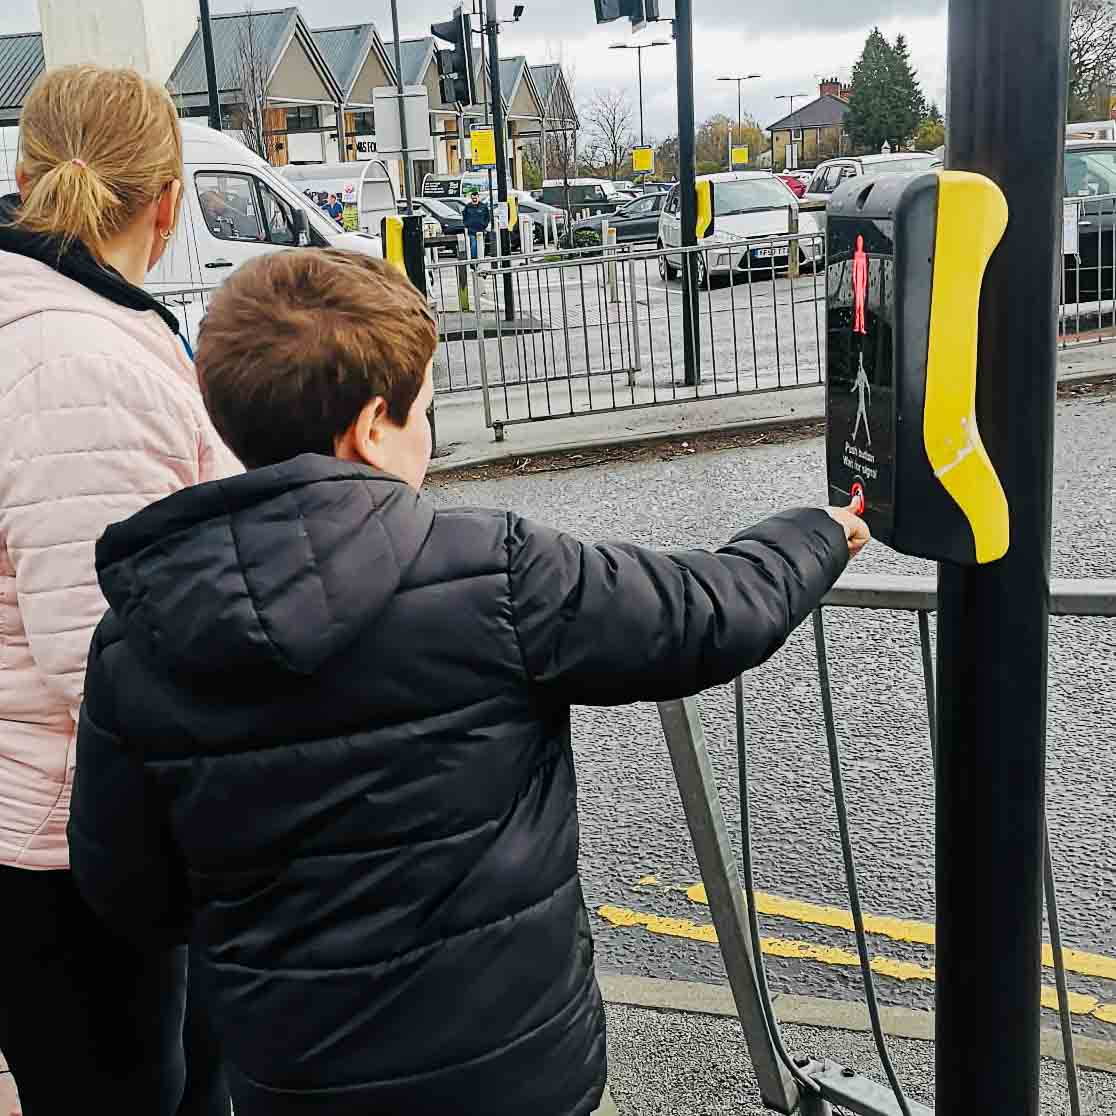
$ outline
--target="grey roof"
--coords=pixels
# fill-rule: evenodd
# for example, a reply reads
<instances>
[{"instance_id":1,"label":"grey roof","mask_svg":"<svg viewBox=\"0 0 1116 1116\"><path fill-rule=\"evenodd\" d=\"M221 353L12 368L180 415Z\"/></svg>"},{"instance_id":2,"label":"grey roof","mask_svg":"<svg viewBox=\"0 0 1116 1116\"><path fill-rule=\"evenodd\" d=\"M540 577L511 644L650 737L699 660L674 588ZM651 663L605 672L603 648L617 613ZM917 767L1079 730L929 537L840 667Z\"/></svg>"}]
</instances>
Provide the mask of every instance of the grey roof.
<instances>
[{"instance_id":1,"label":"grey roof","mask_svg":"<svg viewBox=\"0 0 1116 1116\"><path fill-rule=\"evenodd\" d=\"M527 70L526 59L521 56L510 58L500 58L500 78L503 96L506 102L510 107L518 92L519 86Z\"/></svg>"},{"instance_id":2,"label":"grey roof","mask_svg":"<svg viewBox=\"0 0 1116 1116\"><path fill-rule=\"evenodd\" d=\"M374 46L376 38L376 28L371 22L343 27L318 29L313 31L314 40L334 75L344 94L348 98L370 51Z\"/></svg>"},{"instance_id":3,"label":"grey roof","mask_svg":"<svg viewBox=\"0 0 1116 1116\"><path fill-rule=\"evenodd\" d=\"M413 39L403 39L399 40L400 56L400 64L404 85L418 85L424 82L427 67L431 56L430 52L436 48L432 37L427 36ZM395 62L394 42L385 43L385 49L393 67Z\"/></svg>"},{"instance_id":4,"label":"grey roof","mask_svg":"<svg viewBox=\"0 0 1116 1116\"><path fill-rule=\"evenodd\" d=\"M41 33L27 33L0 36L0 108L17 108L21 107L32 85L45 68Z\"/></svg>"},{"instance_id":5,"label":"grey roof","mask_svg":"<svg viewBox=\"0 0 1116 1116\"><path fill-rule=\"evenodd\" d=\"M555 63L536 66L530 66L530 72L544 105L548 105L553 89L562 73L560 64Z\"/></svg>"},{"instance_id":6,"label":"grey roof","mask_svg":"<svg viewBox=\"0 0 1116 1116\"><path fill-rule=\"evenodd\" d=\"M768 131L783 131L794 129L836 126L843 124L848 111L848 103L834 95L826 94L770 125Z\"/></svg>"},{"instance_id":7,"label":"grey roof","mask_svg":"<svg viewBox=\"0 0 1116 1116\"><path fill-rule=\"evenodd\" d=\"M325 83L342 100L340 86L298 9L294 6L281 9L214 15L211 20L218 87L221 92L238 91L237 52L241 38L251 23L252 33L256 37L261 54L270 60L270 69L274 71L293 37L298 36ZM195 33L167 83L172 93L184 96L207 95L207 85L200 30Z\"/></svg>"}]
</instances>

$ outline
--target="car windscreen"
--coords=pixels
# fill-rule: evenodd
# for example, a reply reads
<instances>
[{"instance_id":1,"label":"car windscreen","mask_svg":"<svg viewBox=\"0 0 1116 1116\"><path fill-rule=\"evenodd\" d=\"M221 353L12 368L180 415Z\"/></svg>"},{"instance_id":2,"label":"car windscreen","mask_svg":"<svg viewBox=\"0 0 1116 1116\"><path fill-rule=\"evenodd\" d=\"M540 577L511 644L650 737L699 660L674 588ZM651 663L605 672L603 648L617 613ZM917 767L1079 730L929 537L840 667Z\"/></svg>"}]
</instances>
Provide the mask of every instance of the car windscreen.
<instances>
[{"instance_id":1,"label":"car windscreen","mask_svg":"<svg viewBox=\"0 0 1116 1116\"><path fill-rule=\"evenodd\" d=\"M932 166L940 161L932 155L925 156L882 160L878 162L863 164L863 175L870 178L886 174L901 174L914 173L929 170Z\"/></svg>"},{"instance_id":2,"label":"car windscreen","mask_svg":"<svg viewBox=\"0 0 1116 1116\"><path fill-rule=\"evenodd\" d=\"M1116 147L1092 150L1070 150L1066 152L1064 166L1066 197L1083 197L1116 194Z\"/></svg>"},{"instance_id":3,"label":"car windscreen","mask_svg":"<svg viewBox=\"0 0 1116 1116\"><path fill-rule=\"evenodd\" d=\"M774 208L786 208L793 203L793 197L784 185L773 178L761 178L752 180L716 181L712 185L714 216L724 216Z\"/></svg>"},{"instance_id":4,"label":"car windscreen","mask_svg":"<svg viewBox=\"0 0 1116 1116\"><path fill-rule=\"evenodd\" d=\"M441 219L448 220L455 220L461 215L459 210L439 200L431 198L423 198L421 201L423 206L433 215Z\"/></svg>"}]
</instances>

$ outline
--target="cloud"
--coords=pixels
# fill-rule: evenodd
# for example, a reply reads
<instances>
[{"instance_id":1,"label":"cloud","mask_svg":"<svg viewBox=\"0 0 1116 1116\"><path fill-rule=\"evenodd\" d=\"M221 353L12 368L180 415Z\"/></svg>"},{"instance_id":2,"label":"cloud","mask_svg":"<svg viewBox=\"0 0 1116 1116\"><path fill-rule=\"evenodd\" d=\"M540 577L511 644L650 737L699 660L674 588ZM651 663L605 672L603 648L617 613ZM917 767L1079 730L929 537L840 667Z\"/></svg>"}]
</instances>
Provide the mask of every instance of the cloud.
<instances>
[{"instance_id":1,"label":"cloud","mask_svg":"<svg viewBox=\"0 0 1116 1116\"><path fill-rule=\"evenodd\" d=\"M946 36L945 0L809 0L753 5L734 0L704 0L696 6L694 83L697 121L719 112L736 115L736 85L716 81L720 75L759 71L764 77L744 83L744 110L765 126L787 113L787 102L776 99L782 94L805 93L815 97L819 78L832 75L848 78L868 32L875 23L890 37L905 33L927 97L944 105ZM636 96L635 52L610 51L610 43L634 41L625 20L599 27L594 22L592 0L528 0L522 22L502 25L501 54L525 54L534 65L560 56L576 75L578 96L586 100L596 88L622 88ZM661 138L676 131L674 50L664 47L644 53L644 114L649 138ZM300 7L312 27L372 19L385 39L392 37L389 0L360 0L359 4L337 0L302 0ZM457 0L399 0L401 31L405 38L428 34L430 22L448 17ZM37 0L0 0L0 32L35 30L38 25ZM245 0L211 0L214 12L245 10ZM649 29L638 41L669 37L668 25ZM499 14L510 16L511 0L499 0ZM274 6L274 0L256 0L256 9ZM672 0L663 0L663 11L673 11Z\"/></svg>"}]
</instances>

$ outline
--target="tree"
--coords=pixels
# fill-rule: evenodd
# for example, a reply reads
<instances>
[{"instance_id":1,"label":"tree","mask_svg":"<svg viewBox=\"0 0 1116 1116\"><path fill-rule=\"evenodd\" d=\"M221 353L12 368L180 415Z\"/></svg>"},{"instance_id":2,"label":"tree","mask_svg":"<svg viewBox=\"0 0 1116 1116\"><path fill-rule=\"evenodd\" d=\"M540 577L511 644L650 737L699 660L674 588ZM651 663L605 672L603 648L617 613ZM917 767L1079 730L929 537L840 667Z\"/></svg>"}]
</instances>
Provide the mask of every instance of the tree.
<instances>
[{"instance_id":1,"label":"tree","mask_svg":"<svg viewBox=\"0 0 1116 1116\"><path fill-rule=\"evenodd\" d=\"M245 145L263 159L271 161L276 149L277 139L267 134L267 90L270 77L270 60L259 35L253 11L250 6L241 22L234 58L236 80L241 93L241 100L236 116Z\"/></svg>"},{"instance_id":2,"label":"tree","mask_svg":"<svg viewBox=\"0 0 1116 1116\"><path fill-rule=\"evenodd\" d=\"M603 173L604 177L616 179L628 163L634 140L633 124L634 112L630 97L621 90L605 90L596 92L585 110L584 115L587 125L589 147L586 153L586 159Z\"/></svg>"},{"instance_id":3,"label":"tree","mask_svg":"<svg viewBox=\"0 0 1116 1116\"><path fill-rule=\"evenodd\" d=\"M695 141L695 160L698 166L698 173L709 173L729 169L730 144L748 146L751 161L755 161L766 146L764 135L757 122L751 116L744 116L738 126L736 119L723 114L716 114L703 122L697 130Z\"/></svg>"},{"instance_id":4,"label":"tree","mask_svg":"<svg viewBox=\"0 0 1116 1116\"><path fill-rule=\"evenodd\" d=\"M910 62L906 41L900 34L892 46L878 29L874 28L867 38L863 51L853 70L846 126L854 146L863 151L876 152L887 142L894 151L905 147L927 112L925 100Z\"/></svg>"},{"instance_id":5,"label":"tree","mask_svg":"<svg viewBox=\"0 0 1116 1116\"><path fill-rule=\"evenodd\" d=\"M657 145L655 152L657 176L661 179L676 179L679 171L679 142L677 136L669 136Z\"/></svg>"},{"instance_id":6,"label":"tree","mask_svg":"<svg viewBox=\"0 0 1116 1116\"><path fill-rule=\"evenodd\" d=\"M1116 73L1116 4L1111 0L1072 0L1069 54L1068 118L1071 123L1108 117L1110 83Z\"/></svg>"}]
</instances>

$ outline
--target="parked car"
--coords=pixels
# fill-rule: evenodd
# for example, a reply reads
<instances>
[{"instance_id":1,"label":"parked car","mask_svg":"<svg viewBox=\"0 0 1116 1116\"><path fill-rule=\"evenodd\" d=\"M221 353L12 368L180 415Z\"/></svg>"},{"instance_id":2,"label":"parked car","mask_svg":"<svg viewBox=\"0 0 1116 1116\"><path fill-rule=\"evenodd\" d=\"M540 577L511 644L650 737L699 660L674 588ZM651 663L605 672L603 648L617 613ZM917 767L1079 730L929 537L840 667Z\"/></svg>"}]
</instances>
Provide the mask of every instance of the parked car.
<instances>
[{"instance_id":1,"label":"parked car","mask_svg":"<svg viewBox=\"0 0 1116 1116\"><path fill-rule=\"evenodd\" d=\"M514 190L509 192L515 197L520 212L530 217L533 223L533 240L536 245L544 242L544 219L552 219L557 223L557 231L559 242L563 239L568 217L565 211L535 200L533 194L523 191ZM459 215L467 203L464 198L448 198L440 200L442 204L452 208ZM511 244L513 250L519 250L520 246L518 226L512 231ZM494 204L486 191L480 191L482 199L488 205Z\"/></svg>"},{"instance_id":2,"label":"parked car","mask_svg":"<svg viewBox=\"0 0 1116 1116\"><path fill-rule=\"evenodd\" d=\"M671 183L655 181L645 181L639 185L639 192L644 195L654 193L661 193L665 195L669 193L672 187Z\"/></svg>"},{"instance_id":3,"label":"parked car","mask_svg":"<svg viewBox=\"0 0 1116 1116\"><path fill-rule=\"evenodd\" d=\"M543 185L543 202L568 211L573 218L584 213L588 215L614 211L620 202L617 189L613 183L607 180L594 178L572 178L567 181L560 179L546 180Z\"/></svg>"},{"instance_id":4,"label":"parked car","mask_svg":"<svg viewBox=\"0 0 1116 1116\"><path fill-rule=\"evenodd\" d=\"M798 199L769 171L741 171L698 176L698 183L709 183L711 225L698 244L711 250L698 254L697 270L699 285L706 286L712 277L736 274L740 279L759 273L769 274L788 267L790 241L774 239L787 232L790 212L799 210ZM664 280L674 279L681 265L681 253L672 255L669 250L680 246L682 241L679 189L675 185L661 212L657 245L665 253L659 257L660 274ZM807 240L799 242L800 263L812 264L817 253L814 244ZM799 228L801 233L815 232L818 228L813 214L800 213Z\"/></svg>"},{"instance_id":5,"label":"parked car","mask_svg":"<svg viewBox=\"0 0 1116 1116\"><path fill-rule=\"evenodd\" d=\"M184 175L180 215L174 232L158 265L149 273L144 286L153 293L216 287L242 263L259 256L297 246L335 247L380 257L381 239L376 233L345 232L299 189L233 137L188 120L182 121ZM0 129L0 194L15 192L15 154L18 148L18 128ZM202 303L186 295L173 306L189 330L202 312Z\"/></svg>"},{"instance_id":6,"label":"parked car","mask_svg":"<svg viewBox=\"0 0 1116 1116\"><path fill-rule=\"evenodd\" d=\"M655 192L635 198L621 205L612 214L599 214L574 222L571 231L572 247L591 247L602 243L603 225L606 220L615 229L617 242L653 241L657 238L659 219L667 195L660 192Z\"/></svg>"},{"instance_id":7,"label":"parked car","mask_svg":"<svg viewBox=\"0 0 1116 1116\"><path fill-rule=\"evenodd\" d=\"M1066 128L1066 141L1072 141L1089 140L1093 141L1108 140L1116 140L1116 119L1068 124Z\"/></svg>"},{"instance_id":8,"label":"parked car","mask_svg":"<svg viewBox=\"0 0 1116 1116\"><path fill-rule=\"evenodd\" d=\"M1077 221L1077 253L1067 252L1064 258L1064 303L1096 301L1116 297L1116 180L1116 141L1079 142L1070 141L1065 147L1064 186L1068 222Z\"/></svg>"},{"instance_id":9,"label":"parked car","mask_svg":"<svg viewBox=\"0 0 1116 1116\"><path fill-rule=\"evenodd\" d=\"M802 198L806 192L806 184L802 181L800 177L792 173L784 173L777 176L797 198Z\"/></svg>"},{"instance_id":10,"label":"parked car","mask_svg":"<svg viewBox=\"0 0 1116 1116\"><path fill-rule=\"evenodd\" d=\"M818 227L824 232L825 222L824 206L829 197L839 184L857 176L874 177L882 174L901 173L916 173L941 165L942 159L933 153L900 153L842 157L821 163L814 171L802 201L806 207L818 210Z\"/></svg>"}]
</instances>

